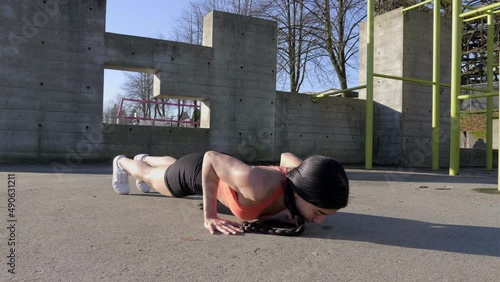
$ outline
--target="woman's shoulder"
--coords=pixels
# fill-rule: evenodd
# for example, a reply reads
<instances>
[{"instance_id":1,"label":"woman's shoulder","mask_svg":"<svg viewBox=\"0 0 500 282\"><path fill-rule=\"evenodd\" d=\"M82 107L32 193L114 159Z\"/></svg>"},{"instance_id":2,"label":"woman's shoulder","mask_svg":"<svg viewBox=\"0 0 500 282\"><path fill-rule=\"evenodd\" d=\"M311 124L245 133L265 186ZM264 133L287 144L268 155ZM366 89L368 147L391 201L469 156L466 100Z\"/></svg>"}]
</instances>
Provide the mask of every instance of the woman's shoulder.
<instances>
[{"instance_id":1,"label":"woman's shoulder","mask_svg":"<svg viewBox=\"0 0 500 282\"><path fill-rule=\"evenodd\" d=\"M250 185L246 187L237 187L237 191L242 194L246 198L251 199L257 202L259 202L267 198L274 193L274 191L280 187L283 176L278 167L273 168L269 166L253 166L250 168L249 181Z\"/></svg>"},{"instance_id":2,"label":"woman's shoulder","mask_svg":"<svg viewBox=\"0 0 500 282\"><path fill-rule=\"evenodd\" d=\"M272 165L268 165L270 166L255 166L260 169L275 171L280 172L286 172L288 168L284 167Z\"/></svg>"}]
</instances>

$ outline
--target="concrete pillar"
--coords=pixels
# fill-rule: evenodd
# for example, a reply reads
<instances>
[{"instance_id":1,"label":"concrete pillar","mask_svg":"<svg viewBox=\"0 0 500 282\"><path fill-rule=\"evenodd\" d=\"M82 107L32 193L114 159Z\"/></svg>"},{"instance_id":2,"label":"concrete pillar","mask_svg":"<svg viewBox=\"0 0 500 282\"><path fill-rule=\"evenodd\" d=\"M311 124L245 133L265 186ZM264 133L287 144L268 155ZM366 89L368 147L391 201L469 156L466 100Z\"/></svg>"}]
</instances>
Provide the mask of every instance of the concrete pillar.
<instances>
[{"instance_id":1,"label":"concrete pillar","mask_svg":"<svg viewBox=\"0 0 500 282\"><path fill-rule=\"evenodd\" d=\"M0 161L16 160L67 159L71 165L78 164L82 158L99 155L102 144L102 114L103 70L100 58L104 51L104 41L106 1L102 0L74 1L60 1L52 0L42 1L21 0L17 1L2 1L0 8L2 15L0 19L0 28L3 38L0 42L0 106Z\"/></svg>"},{"instance_id":2,"label":"concrete pillar","mask_svg":"<svg viewBox=\"0 0 500 282\"><path fill-rule=\"evenodd\" d=\"M210 133L211 139L218 142L212 143L213 147L226 152L234 154L245 160L251 161L268 159L275 154L275 123L276 79L277 29L276 22L214 11L204 17L204 31L203 46L212 47L213 53L213 60L208 67L212 70L206 91L211 92L210 99Z\"/></svg>"},{"instance_id":3,"label":"concrete pillar","mask_svg":"<svg viewBox=\"0 0 500 282\"><path fill-rule=\"evenodd\" d=\"M374 99L375 103L374 122L374 163L378 164L399 165L417 167L431 167L432 163L432 86L376 77L374 84ZM432 81L432 13L417 11L409 11L404 14L399 9L375 17L375 73ZM442 166L447 164L449 156L449 87L442 87L440 102L441 115L440 128L440 162ZM451 41L450 34L451 26L449 21L442 19L441 24L441 83L450 83L450 71ZM360 84L365 84L366 60L366 23L360 27ZM360 98L366 97L365 91L360 91Z\"/></svg>"}]
</instances>

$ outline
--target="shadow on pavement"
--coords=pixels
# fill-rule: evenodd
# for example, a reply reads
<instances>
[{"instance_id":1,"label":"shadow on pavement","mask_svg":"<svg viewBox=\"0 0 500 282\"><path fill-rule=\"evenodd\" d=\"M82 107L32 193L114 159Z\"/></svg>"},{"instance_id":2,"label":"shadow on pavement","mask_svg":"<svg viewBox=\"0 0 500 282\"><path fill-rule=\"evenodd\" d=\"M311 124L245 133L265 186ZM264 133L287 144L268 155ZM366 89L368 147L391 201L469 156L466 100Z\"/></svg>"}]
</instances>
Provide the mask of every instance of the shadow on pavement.
<instances>
[{"instance_id":1,"label":"shadow on pavement","mask_svg":"<svg viewBox=\"0 0 500 282\"><path fill-rule=\"evenodd\" d=\"M340 240L366 242L377 244L399 247L450 252L456 253L500 257L500 228L494 227L469 226L445 224L435 224L430 222L388 217L339 212L322 226L309 224L302 237L307 237Z\"/></svg>"}]
</instances>

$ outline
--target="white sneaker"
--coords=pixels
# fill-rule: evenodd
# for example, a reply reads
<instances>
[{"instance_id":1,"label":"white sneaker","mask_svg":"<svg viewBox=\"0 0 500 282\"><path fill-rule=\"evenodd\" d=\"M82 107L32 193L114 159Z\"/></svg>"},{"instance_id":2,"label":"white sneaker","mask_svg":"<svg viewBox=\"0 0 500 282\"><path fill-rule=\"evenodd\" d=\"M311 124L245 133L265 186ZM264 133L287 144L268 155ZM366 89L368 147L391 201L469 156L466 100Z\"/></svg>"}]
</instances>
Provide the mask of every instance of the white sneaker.
<instances>
[{"instance_id":1,"label":"white sneaker","mask_svg":"<svg viewBox=\"0 0 500 282\"><path fill-rule=\"evenodd\" d=\"M131 191L130 190L128 182L128 172L119 167L118 162L119 158L126 157L123 155L119 155L114 158L113 163L113 174L112 185L114 190L119 194L123 195L127 194Z\"/></svg>"},{"instance_id":2,"label":"white sneaker","mask_svg":"<svg viewBox=\"0 0 500 282\"><path fill-rule=\"evenodd\" d=\"M141 192L146 193L150 192L151 188L148 184L142 181L138 180L136 180L136 186ZM143 161L149 155L145 154L139 154L134 157L134 160Z\"/></svg>"}]
</instances>

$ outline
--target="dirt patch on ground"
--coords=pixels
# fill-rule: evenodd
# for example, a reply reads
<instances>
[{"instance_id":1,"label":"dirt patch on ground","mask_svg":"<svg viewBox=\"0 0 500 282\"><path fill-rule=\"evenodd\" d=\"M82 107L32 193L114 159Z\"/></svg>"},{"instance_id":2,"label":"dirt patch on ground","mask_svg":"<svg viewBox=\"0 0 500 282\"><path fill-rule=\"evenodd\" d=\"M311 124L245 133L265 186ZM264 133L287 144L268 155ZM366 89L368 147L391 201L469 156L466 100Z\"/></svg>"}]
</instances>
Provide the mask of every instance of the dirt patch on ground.
<instances>
[{"instance_id":1,"label":"dirt patch on ground","mask_svg":"<svg viewBox=\"0 0 500 282\"><path fill-rule=\"evenodd\" d=\"M486 126L487 116L486 111L464 111L460 113L460 127L462 131L482 132L486 130L487 124ZM492 116L498 118L498 111L494 111Z\"/></svg>"}]
</instances>

